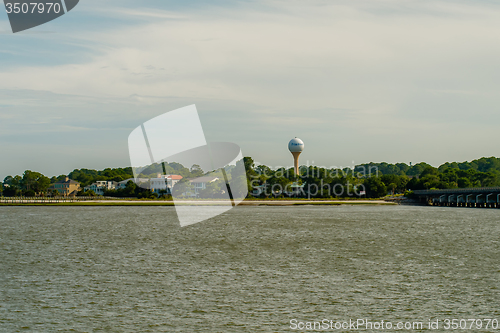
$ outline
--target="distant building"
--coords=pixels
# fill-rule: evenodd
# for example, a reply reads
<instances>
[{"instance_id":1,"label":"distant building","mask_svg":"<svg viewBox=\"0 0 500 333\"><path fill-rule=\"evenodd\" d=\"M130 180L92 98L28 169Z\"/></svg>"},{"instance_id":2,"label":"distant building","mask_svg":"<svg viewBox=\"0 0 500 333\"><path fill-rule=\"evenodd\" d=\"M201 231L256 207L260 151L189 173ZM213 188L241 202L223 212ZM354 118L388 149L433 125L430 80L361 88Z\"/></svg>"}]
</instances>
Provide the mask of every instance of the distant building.
<instances>
[{"instance_id":1,"label":"distant building","mask_svg":"<svg viewBox=\"0 0 500 333\"><path fill-rule=\"evenodd\" d=\"M138 179L133 178L127 179L116 184L116 189L125 189L129 181L135 182L134 183L144 189L148 189L155 193L160 194L160 191L166 191L161 193L172 194L172 190L175 184L183 178L182 176L178 175L164 175L158 174L157 178L136 178Z\"/></svg>"},{"instance_id":2,"label":"distant building","mask_svg":"<svg viewBox=\"0 0 500 333\"><path fill-rule=\"evenodd\" d=\"M200 192L202 190L206 189L208 183L214 182L219 180L219 178L218 177L210 176L203 176L205 177L201 177L190 180L190 183L193 185L194 189L194 196L197 196Z\"/></svg>"},{"instance_id":3,"label":"distant building","mask_svg":"<svg viewBox=\"0 0 500 333\"><path fill-rule=\"evenodd\" d=\"M303 189L305 185L306 184L303 184L301 185L296 182L294 182L289 186L288 186L284 192L286 194L289 196L297 196L303 193ZM309 194L309 191L308 192Z\"/></svg>"},{"instance_id":4,"label":"distant building","mask_svg":"<svg viewBox=\"0 0 500 333\"><path fill-rule=\"evenodd\" d=\"M80 183L70 179L67 176L65 179L57 182L53 184L49 187L49 191L58 191L59 195L66 196L76 196L80 189Z\"/></svg>"},{"instance_id":5,"label":"distant building","mask_svg":"<svg viewBox=\"0 0 500 333\"><path fill-rule=\"evenodd\" d=\"M104 192L108 190L114 190L116 187L117 183L113 181L96 181L96 182L92 184L85 187L84 186L84 191L86 192L91 190L98 195L104 195Z\"/></svg>"},{"instance_id":6,"label":"distant building","mask_svg":"<svg viewBox=\"0 0 500 333\"><path fill-rule=\"evenodd\" d=\"M131 181L137 185L143 188L148 188L149 190L149 179L145 178L136 178L138 179L132 178L130 178L123 181L117 183L116 188L117 189L125 189L127 185L128 182Z\"/></svg>"},{"instance_id":7,"label":"distant building","mask_svg":"<svg viewBox=\"0 0 500 333\"><path fill-rule=\"evenodd\" d=\"M165 191L164 193L168 194L172 194L172 190L176 183L180 181L183 177L179 175L164 175L158 174L157 178L153 178L149 179L149 188L152 192L160 194L160 191Z\"/></svg>"},{"instance_id":8,"label":"distant building","mask_svg":"<svg viewBox=\"0 0 500 333\"><path fill-rule=\"evenodd\" d=\"M265 195L267 191L267 187L268 187L267 183L263 183L265 184L254 186L253 185L253 190L252 195L255 197L261 196L263 194Z\"/></svg>"}]
</instances>

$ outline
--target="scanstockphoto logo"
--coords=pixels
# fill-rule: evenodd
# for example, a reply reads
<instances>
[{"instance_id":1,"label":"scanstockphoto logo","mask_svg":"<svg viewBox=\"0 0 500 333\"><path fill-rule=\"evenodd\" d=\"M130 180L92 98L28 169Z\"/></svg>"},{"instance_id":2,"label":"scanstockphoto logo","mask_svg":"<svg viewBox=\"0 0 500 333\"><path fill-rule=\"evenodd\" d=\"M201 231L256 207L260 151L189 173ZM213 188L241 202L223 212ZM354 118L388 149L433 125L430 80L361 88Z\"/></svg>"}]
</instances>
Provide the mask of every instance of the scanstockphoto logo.
<instances>
[{"instance_id":1,"label":"scanstockphoto logo","mask_svg":"<svg viewBox=\"0 0 500 333\"><path fill-rule=\"evenodd\" d=\"M72 10L79 2L79 0L54 0L44 1L22 0L3 0L13 33L15 33L29 29L41 25L58 18Z\"/></svg>"},{"instance_id":2,"label":"scanstockphoto logo","mask_svg":"<svg viewBox=\"0 0 500 333\"><path fill-rule=\"evenodd\" d=\"M228 211L245 199L248 193L247 178L241 150L238 145L228 142L207 142L195 104L186 107L165 113L146 122L134 129L129 136L128 142L130 158L136 184L145 190L160 194L171 195L174 202L177 215L181 226L186 226L206 220Z\"/></svg>"}]
</instances>

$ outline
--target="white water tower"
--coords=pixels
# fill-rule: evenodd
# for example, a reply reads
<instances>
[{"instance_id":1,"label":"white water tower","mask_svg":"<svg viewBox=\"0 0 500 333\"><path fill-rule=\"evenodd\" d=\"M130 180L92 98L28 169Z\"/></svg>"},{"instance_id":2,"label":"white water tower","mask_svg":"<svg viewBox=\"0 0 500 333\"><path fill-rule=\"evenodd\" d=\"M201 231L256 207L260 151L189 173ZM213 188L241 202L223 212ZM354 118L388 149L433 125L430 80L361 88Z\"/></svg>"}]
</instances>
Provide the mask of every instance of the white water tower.
<instances>
[{"instance_id":1,"label":"white water tower","mask_svg":"<svg viewBox=\"0 0 500 333\"><path fill-rule=\"evenodd\" d=\"M288 147L294 158L294 166L295 174L299 176L299 156L303 150L304 149L304 145L303 141L296 137L290 141L288 145Z\"/></svg>"}]
</instances>

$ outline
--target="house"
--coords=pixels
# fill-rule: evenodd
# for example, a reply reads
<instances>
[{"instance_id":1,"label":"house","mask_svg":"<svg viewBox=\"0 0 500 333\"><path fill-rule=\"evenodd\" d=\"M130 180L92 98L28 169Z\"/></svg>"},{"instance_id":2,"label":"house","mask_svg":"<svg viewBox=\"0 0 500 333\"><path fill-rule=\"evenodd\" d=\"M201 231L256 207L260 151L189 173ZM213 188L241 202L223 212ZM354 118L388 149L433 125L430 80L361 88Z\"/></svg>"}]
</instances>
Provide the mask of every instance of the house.
<instances>
[{"instance_id":1,"label":"house","mask_svg":"<svg viewBox=\"0 0 500 333\"><path fill-rule=\"evenodd\" d=\"M149 188L152 192L160 194L160 191L165 191L164 193L168 194L172 194L172 190L176 183L180 181L183 177L179 175L163 175L159 174L158 173L157 178L153 178L149 179Z\"/></svg>"},{"instance_id":2,"label":"house","mask_svg":"<svg viewBox=\"0 0 500 333\"><path fill-rule=\"evenodd\" d=\"M84 186L84 191L86 192L91 190L98 195L104 195L104 192L108 190L114 190L116 187L117 183L113 181L96 181L96 182L92 184L85 187Z\"/></svg>"},{"instance_id":3,"label":"house","mask_svg":"<svg viewBox=\"0 0 500 333\"><path fill-rule=\"evenodd\" d=\"M286 194L289 196L298 196L302 193L306 194L305 193L303 189L305 185L306 184L299 184L296 182L294 182L286 188L284 192ZM310 194L310 190L307 190L307 193ZM317 194L316 192L315 196Z\"/></svg>"},{"instance_id":4,"label":"house","mask_svg":"<svg viewBox=\"0 0 500 333\"><path fill-rule=\"evenodd\" d=\"M117 183L116 188L117 189L125 189L127 185L128 182L131 181L142 188L148 188L149 190L149 179L145 178L136 178L138 179L132 178L130 178L123 181Z\"/></svg>"},{"instance_id":5,"label":"house","mask_svg":"<svg viewBox=\"0 0 500 333\"><path fill-rule=\"evenodd\" d=\"M190 183L193 185L194 189L194 194L191 196L197 196L200 192L202 190L206 189L208 183L214 182L219 180L219 178L218 177L210 176L203 176L205 177L201 177L190 180Z\"/></svg>"},{"instance_id":6,"label":"house","mask_svg":"<svg viewBox=\"0 0 500 333\"><path fill-rule=\"evenodd\" d=\"M164 175L158 174L156 178L131 178L120 182L116 184L116 189L125 189L129 181L136 183L140 187L144 189L148 189L155 193L160 193L160 191L166 191L165 194L171 194L173 188L175 184L183 178L182 176L178 175Z\"/></svg>"},{"instance_id":7,"label":"house","mask_svg":"<svg viewBox=\"0 0 500 333\"><path fill-rule=\"evenodd\" d=\"M80 189L80 183L70 179L66 176L65 179L57 182L53 184L49 187L49 191L53 191L52 192L56 191L60 194L58 195L67 196L76 196Z\"/></svg>"},{"instance_id":8,"label":"house","mask_svg":"<svg viewBox=\"0 0 500 333\"><path fill-rule=\"evenodd\" d=\"M257 197L261 196L262 195L266 195L267 191L268 185L267 183L263 183L265 184L254 186L253 185L253 189L252 196Z\"/></svg>"}]
</instances>

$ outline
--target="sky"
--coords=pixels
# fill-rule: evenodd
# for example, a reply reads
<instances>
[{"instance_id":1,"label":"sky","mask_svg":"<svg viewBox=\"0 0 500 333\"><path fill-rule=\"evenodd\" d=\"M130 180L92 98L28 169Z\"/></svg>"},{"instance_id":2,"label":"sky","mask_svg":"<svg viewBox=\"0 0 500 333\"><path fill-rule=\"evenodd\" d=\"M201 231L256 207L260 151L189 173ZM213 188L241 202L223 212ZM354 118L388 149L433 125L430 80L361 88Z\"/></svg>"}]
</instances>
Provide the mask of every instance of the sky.
<instances>
[{"instance_id":1,"label":"sky","mask_svg":"<svg viewBox=\"0 0 500 333\"><path fill-rule=\"evenodd\" d=\"M293 160L287 149L288 140L298 136L305 142L305 149L301 156L301 164L342 167L369 162L425 162L437 166L448 161L468 161L485 156L497 156L500 118L500 4L492 1L333 0L285 1L274 0L231 1L83 0L71 12L51 22L20 33L12 34L5 10L0 12L0 178L33 170L50 176L64 174L78 168L129 167L128 137L133 129L152 118L174 109L196 104L207 140L237 142L245 155L271 167L292 166Z\"/></svg>"}]
</instances>

